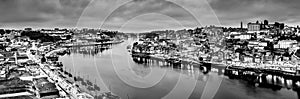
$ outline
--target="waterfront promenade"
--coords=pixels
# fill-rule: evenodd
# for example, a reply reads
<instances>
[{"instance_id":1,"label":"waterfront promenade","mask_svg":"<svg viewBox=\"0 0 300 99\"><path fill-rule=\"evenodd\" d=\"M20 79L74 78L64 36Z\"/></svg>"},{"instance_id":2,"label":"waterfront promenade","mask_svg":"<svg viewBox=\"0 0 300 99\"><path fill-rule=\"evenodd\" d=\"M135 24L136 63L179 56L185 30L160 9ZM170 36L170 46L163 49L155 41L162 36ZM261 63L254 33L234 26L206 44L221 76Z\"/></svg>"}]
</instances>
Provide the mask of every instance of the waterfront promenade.
<instances>
[{"instance_id":1,"label":"waterfront promenade","mask_svg":"<svg viewBox=\"0 0 300 99\"><path fill-rule=\"evenodd\" d=\"M41 71L46 75L54 82L56 82L56 85L58 85L58 87L62 89L64 93L70 97L68 98L75 99L94 99L94 97L84 92L83 92L77 87L72 83L68 82L68 81L61 77L56 73L54 71L50 70L50 68L45 65L49 65L50 64L45 64L41 63L39 59L35 56L29 53L31 52L28 49L27 54L30 60L32 60L37 63L38 63L40 71ZM53 50L47 53L46 55L50 55L57 52L62 50L64 48Z\"/></svg>"},{"instance_id":2,"label":"waterfront promenade","mask_svg":"<svg viewBox=\"0 0 300 99\"><path fill-rule=\"evenodd\" d=\"M245 68L262 71L266 71L279 74L288 75L298 76L299 75L298 72L300 69L298 65L296 64L286 63L282 63L280 64L279 62L271 64L265 63L250 63L234 62L230 62L224 61L220 62L208 61L204 61L200 62L199 60L192 58L188 58L172 57L180 62L180 67L178 68L187 68L185 69L199 68L204 66L203 63L209 64L213 64L224 67L230 67ZM152 55L144 54L132 54L132 56L136 57L140 57L156 61L159 61L163 63L161 64L166 64L170 65L173 63L171 62L167 62L168 59L172 58L171 56L162 54L156 54Z\"/></svg>"}]
</instances>

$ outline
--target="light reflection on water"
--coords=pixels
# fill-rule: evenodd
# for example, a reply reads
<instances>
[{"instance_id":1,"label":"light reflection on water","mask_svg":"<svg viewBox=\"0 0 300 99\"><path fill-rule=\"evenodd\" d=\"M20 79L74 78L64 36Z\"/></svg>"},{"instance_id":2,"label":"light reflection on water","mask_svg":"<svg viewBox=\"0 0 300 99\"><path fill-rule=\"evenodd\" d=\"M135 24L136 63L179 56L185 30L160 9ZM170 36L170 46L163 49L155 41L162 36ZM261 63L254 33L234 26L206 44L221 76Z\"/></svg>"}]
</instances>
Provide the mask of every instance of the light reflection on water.
<instances>
[{"instance_id":1,"label":"light reflection on water","mask_svg":"<svg viewBox=\"0 0 300 99\"><path fill-rule=\"evenodd\" d=\"M224 66L212 66L213 70L217 70L218 71L213 71L203 75L203 71L199 70L199 68L195 68L192 70L173 68L167 65L158 65L159 63L155 62L151 62L146 64L143 62L138 63L134 61L125 48L126 48L127 44L123 42L122 44L114 45L110 49L104 50L99 47L89 47L73 48L70 55L66 55L60 58L64 65L67 70L71 68L71 73L76 76L79 76L85 80L83 81L89 81L94 84L95 84L101 88L101 92L110 90L124 99L130 98L131 99L158 99L163 97L168 94L176 86L183 90L176 91L176 95L173 97L180 97L189 90L193 90L188 97L193 99L197 98L199 99L204 88L207 83L214 82L212 81L207 81L208 77L213 77L217 79L223 79L221 86L215 98L219 99L230 98L241 98L245 99L264 98L262 99L269 98L277 99L290 98L297 98L297 93L294 91L286 89L277 90L275 91L268 88L264 88L256 87L249 85L247 81L235 79L230 79L226 76L223 75L221 71L224 71ZM100 91L88 91L91 93L100 93ZM176 84L180 81L184 82L178 86ZM146 88L139 88L139 86L146 86ZM101 83L101 80L103 80L105 84ZM195 82L194 84L190 82Z\"/></svg>"}]
</instances>

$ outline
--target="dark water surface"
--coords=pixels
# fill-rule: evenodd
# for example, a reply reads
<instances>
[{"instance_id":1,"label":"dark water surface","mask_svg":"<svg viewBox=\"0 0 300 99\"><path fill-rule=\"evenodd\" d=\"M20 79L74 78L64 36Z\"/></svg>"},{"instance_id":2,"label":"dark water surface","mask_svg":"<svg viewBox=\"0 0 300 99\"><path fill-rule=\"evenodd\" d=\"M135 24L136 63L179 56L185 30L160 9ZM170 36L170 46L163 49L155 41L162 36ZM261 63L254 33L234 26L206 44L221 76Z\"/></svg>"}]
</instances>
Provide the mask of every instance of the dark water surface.
<instances>
[{"instance_id":1,"label":"dark water surface","mask_svg":"<svg viewBox=\"0 0 300 99\"><path fill-rule=\"evenodd\" d=\"M105 50L100 47L79 47L71 49L71 54L63 56L59 59L64 63L64 69L70 72L75 76L83 77L83 82L88 82L93 83L85 85L89 93L96 94L101 92L110 91L124 99L158 99L162 98L171 99L183 99L187 98L194 99L199 99L204 91L212 89L208 92L213 92L214 87L218 88L217 93L214 97L216 99L254 99L256 98L265 99L269 98L274 99L294 99L298 98L297 92L285 86L294 86L287 82L277 89L264 87L256 87L248 81L237 79L229 79L229 77L223 75L224 70L224 66L213 65L212 70L208 73L203 73L203 71L196 67L189 69L186 68L182 69L178 69L158 61L154 60L146 60L135 58L135 62L127 51L126 46L130 43L127 41L120 44L114 45L109 49ZM95 89L94 86L100 87L100 91Z\"/></svg>"}]
</instances>

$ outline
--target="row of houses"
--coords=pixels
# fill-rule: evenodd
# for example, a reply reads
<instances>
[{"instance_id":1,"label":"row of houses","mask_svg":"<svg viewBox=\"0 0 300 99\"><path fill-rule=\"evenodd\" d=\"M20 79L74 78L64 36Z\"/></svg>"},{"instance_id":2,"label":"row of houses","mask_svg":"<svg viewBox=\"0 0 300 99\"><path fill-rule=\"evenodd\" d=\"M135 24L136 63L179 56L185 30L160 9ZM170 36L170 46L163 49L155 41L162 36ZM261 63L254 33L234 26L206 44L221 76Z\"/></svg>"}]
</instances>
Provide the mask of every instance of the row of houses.
<instances>
[{"instance_id":1,"label":"row of houses","mask_svg":"<svg viewBox=\"0 0 300 99\"><path fill-rule=\"evenodd\" d=\"M258 23L260 22L253 23L249 23L248 26L248 31L244 31L230 32L228 37L226 37L226 46L228 50L232 50L233 52L238 53L238 57L239 56L237 60L247 62L255 62L262 63L268 61L291 61L292 59L293 54L299 49L299 44L297 40L289 38L292 36L298 37L298 36L292 33L288 34L290 36L286 37L284 36L288 35L283 33L284 28L281 23L276 23L272 25L268 24L268 20L263 23ZM275 33L272 29L276 29L281 31Z\"/></svg>"}]
</instances>

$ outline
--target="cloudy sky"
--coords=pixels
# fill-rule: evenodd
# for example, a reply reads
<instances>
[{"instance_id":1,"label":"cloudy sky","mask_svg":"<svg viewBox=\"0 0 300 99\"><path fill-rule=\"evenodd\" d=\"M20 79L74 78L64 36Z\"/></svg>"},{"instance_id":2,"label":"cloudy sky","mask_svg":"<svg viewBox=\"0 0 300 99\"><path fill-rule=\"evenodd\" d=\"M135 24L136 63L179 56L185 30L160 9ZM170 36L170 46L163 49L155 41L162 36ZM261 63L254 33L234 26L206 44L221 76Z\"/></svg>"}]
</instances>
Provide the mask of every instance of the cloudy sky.
<instances>
[{"instance_id":1,"label":"cloudy sky","mask_svg":"<svg viewBox=\"0 0 300 99\"><path fill-rule=\"evenodd\" d=\"M295 25L300 24L300 5L300 0L0 0L0 28L18 28L23 29L24 27L43 28L52 28L56 27L71 28L76 27L80 28L84 27L93 28L100 28L114 30L119 30L125 32L143 32L153 30L177 29L188 28L193 28L199 26L213 25L230 26L239 26L241 21L247 23L252 21L268 19L272 22L277 21L286 23L290 25Z\"/></svg>"}]
</instances>

